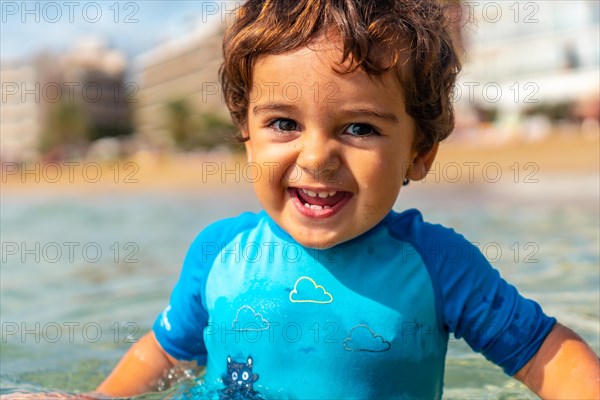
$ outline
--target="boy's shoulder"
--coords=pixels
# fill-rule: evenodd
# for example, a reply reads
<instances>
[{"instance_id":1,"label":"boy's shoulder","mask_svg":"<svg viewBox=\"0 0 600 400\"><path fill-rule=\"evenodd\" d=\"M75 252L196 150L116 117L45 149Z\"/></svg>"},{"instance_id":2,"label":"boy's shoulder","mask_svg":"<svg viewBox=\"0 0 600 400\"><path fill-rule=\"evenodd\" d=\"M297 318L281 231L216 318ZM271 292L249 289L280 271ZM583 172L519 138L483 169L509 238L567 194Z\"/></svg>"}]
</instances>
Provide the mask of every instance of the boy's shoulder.
<instances>
[{"instance_id":1,"label":"boy's shoulder","mask_svg":"<svg viewBox=\"0 0 600 400\"><path fill-rule=\"evenodd\" d=\"M448 271L455 267L470 265L474 262L487 264L476 245L452 228L439 224L425 221L420 211L415 209L410 209L400 213L391 212L385 220L386 227L390 235L397 240L410 245L421 257L427 266L437 270L445 267Z\"/></svg>"},{"instance_id":2,"label":"boy's shoulder","mask_svg":"<svg viewBox=\"0 0 600 400\"><path fill-rule=\"evenodd\" d=\"M422 213L416 209L409 209L400 213L393 211L385 218L384 222L391 235L399 239L411 242L433 242L449 240L466 240L463 236L459 234L453 229L437 223L432 223L424 220Z\"/></svg>"}]
</instances>

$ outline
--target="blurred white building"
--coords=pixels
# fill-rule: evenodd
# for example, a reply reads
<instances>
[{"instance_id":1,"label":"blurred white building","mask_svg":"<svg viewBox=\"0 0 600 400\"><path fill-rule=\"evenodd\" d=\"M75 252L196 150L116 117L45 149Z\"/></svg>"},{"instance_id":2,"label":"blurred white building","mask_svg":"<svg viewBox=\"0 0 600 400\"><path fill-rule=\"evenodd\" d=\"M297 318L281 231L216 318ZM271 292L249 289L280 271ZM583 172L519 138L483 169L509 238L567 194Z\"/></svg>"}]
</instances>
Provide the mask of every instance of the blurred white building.
<instances>
[{"instance_id":1,"label":"blurred white building","mask_svg":"<svg viewBox=\"0 0 600 400\"><path fill-rule=\"evenodd\" d=\"M80 40L68 53L60 55L52 54L41 54L22 60L3 61L0 65L0 93L2 105L0 109L0 160L11 162L31 161L38 158L40 146L44 138L64 128L60 126L57 115L65 107L69 108L70 112L79 114L72 118L84 120L92 140L120 129L124 132L128 129L130 116L127 89L123 82L126 69L126 60L121 52L107 48L101 40L91 38Z\"/></svg>"},{"instance_id":2,"label":"blurred white building","mask_svg":"<svg viewBox=\"0 0 600 400\"><path fill-rule=\"evenodd\" d=\"M514 118L525 110L544 104L585 103L597 105L600 87L600 2L593 0L502 1L462 1L463 38L466 51L463 70L458 83L456 93L457 107L461 110L472 108L494 109L504 118Z\"/></svg>"},{"instance_id":3,"label":"blurred white building","mask_svg":"<svg viewBox=\"0 0 600 400\"><path fill-rule=\"evenodd\" d=\"M0 160L6 161L23 160L30 160L37 157L37 146L41 131L40 111L39 102L36 102L35 94L28 95L29 99L21 97L21 89L34 88L38 78L37 70L34 65L16 62L3 62L0 68L0 92L2 104L0 108Z\"/></svg>"},{"instance_id":4,"label":"blurred white building","mask_svg":"<svg viewBox=\"0 0 600 400\"><path fill-rule=\"evenodd\" d=\"M102 136L102 130L111 127L127 128L129 124L130 107L135 101L136 86L132 83L124 81L127 64L124 54L120 51L110 48L101 40L97 38L89 38L78 41L70 52L61 57L61 79L72 84L79 84L74 91L74 102L83 106L87 118L96 129L95 136Z\"/></svg>"},{"instance_id":5,"label":"blurred white building","mask_svg":"<svg viewBox=\"0 0 600 400\"><path fill-rule=\"evenodd\" d=\"M144 142L169 146L172 139L168 128L171 117L169 107L173 102L184 101L195 118L202 112L210 112L221 114L228 119L228 113L223 101L218 78L218 70L222 60L221 46L225 26L219 19L208 23L198 23L196 27L183 35L169 40L138 56L134 61L134 72L139 91L136 97L139 101L134 106L134 123L137 135Z\"/></svg>"}]
</instances>

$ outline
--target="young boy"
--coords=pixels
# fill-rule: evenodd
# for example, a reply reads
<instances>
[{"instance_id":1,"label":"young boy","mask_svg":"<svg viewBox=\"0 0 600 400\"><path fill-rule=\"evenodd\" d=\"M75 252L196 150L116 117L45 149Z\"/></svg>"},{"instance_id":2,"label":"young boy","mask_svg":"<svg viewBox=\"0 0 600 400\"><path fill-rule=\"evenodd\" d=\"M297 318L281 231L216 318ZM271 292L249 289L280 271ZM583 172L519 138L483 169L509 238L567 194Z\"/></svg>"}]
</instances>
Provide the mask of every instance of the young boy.
<instances>
[{"instance_id":1,"label":"young boy","mask_svg":"<svg viewBox=\"0 0 600 400\"><path fill-rule=\"evenodd\" d=\"M450 93L460 68L441 6L432 0L297 0L249 0L240 8L224 39L224 63L220 72L225 99L245 143L248 159L258 169L255 189L264 211L214 223L203 231L192 244L168 306L157 319L152 331L133 346L96 392L114 396L129 396L152 390L157 379L180 360L192 360L206 367L205 384L228 398L256 397L312 399L441 398L447 341L451 332L544 398L599 398L599 368L597 356L578 336L543 313L538 304L524 298L496 272L474 246L452 230L424 222L416 209L397 214L391 210L404 183L426 177L440 143L454 128Z\"/></svg>"}]
</instances>

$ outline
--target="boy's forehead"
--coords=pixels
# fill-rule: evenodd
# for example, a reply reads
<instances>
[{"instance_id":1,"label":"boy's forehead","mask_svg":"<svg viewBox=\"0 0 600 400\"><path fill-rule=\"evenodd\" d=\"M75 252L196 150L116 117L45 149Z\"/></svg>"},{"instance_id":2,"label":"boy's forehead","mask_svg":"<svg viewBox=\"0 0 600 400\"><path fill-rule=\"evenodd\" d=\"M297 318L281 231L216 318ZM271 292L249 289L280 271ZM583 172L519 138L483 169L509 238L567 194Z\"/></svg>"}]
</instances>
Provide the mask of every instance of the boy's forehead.
<instances>
[{"instance_id":1,"label":"boy's forehead","mask_svg":"<svg viewBox=\"0 0 600 400\"><path fill-rule=\"evenodd\" d=\"M394 124L411 119L406 112L402 87L394 72L389 71L379 76L371 76L361 69L345 73L336 71L341 52L335 46L327 45L318 48L305 47L290 53L263 56L256 64L253 73L253 82L250 89L249 106L246 111L249 116L269 115L281 113L289 115L310 115L324 124L337 118L348 119L375 118L379 121Z\"/></svg>"},{"instance_id":2,"label":"boy's forehead","mask_svg":"<svg viewBox=\"0 0 600 400\"><path fill-rule=\"evenodd\" d=\"M345 100L349 96L353 98L360 98L364 101L384 99L391 96L398 96L402 92L400 84L393 73L389 72L379 76L371 76L361 69L345 73L339 71L336 64L328 56L303 49L300 53L265 56L255 67L253 73L253 83L251 89L250 101L270 101L274 98L294 103L309 98L323 97L319 101L331 100L337 103ZM303 99L299 98L301 94Z\"/></svg>"},{"instance_id":3,"label":"boy's forehead","mask_svg":"<svg viewBox=\"0 0 600 400\"><path fill-rule=\"evenodd\" d=\"M252 69L252 84L251 91L255 91L257 82L273 86L277 85L316 84L318 79L328 79L330 83L361 88L376 86L389 89L396 89L396 95L401 94L402 88L399 75L393 67L387 72L380 74L369 74L362 68L356 68L355 61L351 55L343 61L343 45L338 35L321 35L307 44L285 53L279 54L267 54L261 55L256 59ZM394 62L391 56L383 50L381 46L372 49L373 54L377 54L381 57L374 57L383 67L390 67Z\"/></svg>"}]
</instances>

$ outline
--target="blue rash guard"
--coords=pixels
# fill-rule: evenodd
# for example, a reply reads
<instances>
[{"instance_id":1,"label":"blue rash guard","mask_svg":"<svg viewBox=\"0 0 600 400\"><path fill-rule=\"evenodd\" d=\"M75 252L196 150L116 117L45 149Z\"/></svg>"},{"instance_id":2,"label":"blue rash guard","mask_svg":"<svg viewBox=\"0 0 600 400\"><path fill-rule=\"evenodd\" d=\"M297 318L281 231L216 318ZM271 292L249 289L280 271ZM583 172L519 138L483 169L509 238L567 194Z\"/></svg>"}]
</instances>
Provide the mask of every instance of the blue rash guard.
<instances>
[{"instance_id":1,"label":"blue rash guard","mask_svg":"<svg viewBox=\"0 0 600 400\"><path fill-rule=\"evenodd\" d=\"M424 222L419 211L409 210L399 214L392 211L375 227L358 237L328 249L317 250L301 246L263 211L257 214L248 213L212 224L202 231L191 246L169 304L158 317L153 328L159 342L166 352L179 360L195 360L206 368L205 384L228 395L240 390L245 397L312 399L441 398L445 359L450 331L458 338L463 337L472 348L503 368L508 375L514 375L536 352L556 321L544 314L538 304L519 295L516 289L504 281L475 246L453 230Z\"/></svg>"}]
</instances>

